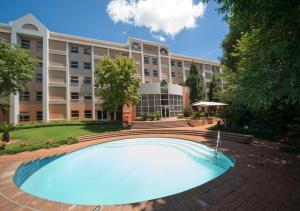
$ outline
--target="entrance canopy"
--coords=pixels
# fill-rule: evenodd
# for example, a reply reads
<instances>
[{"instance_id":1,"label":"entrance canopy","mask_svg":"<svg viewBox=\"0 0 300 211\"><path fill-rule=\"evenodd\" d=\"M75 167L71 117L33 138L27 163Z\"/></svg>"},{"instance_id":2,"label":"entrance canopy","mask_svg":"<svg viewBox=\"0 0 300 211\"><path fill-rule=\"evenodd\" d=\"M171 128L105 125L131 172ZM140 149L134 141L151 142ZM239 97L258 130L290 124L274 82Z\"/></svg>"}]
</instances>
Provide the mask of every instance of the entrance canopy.
<instances>
[{"instance_id":1,"label":"entrance canopy","mask_svg":"<svg viewBox=\"0 0 300 211\"><path fill-rule=\"evenodd\" d=\"M199 101L192 104L192 106L194 106L207 107L212 106L223 106L228 105L228 104L220 102L211 102Z\"/></svg>"}]
</instances>

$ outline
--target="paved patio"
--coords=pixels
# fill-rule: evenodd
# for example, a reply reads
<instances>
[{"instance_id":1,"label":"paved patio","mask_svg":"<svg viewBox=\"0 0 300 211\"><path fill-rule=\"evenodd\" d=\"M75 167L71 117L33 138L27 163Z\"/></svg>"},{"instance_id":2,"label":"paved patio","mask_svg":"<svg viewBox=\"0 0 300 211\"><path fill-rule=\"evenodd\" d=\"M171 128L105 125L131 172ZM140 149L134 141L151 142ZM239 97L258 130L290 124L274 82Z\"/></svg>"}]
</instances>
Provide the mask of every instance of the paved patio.
<instances>
[{"instance_id":1,"label":"paved patio","mask_svg":"<svg viewBox=\"0 0 300 211\"><path fill-rule=\"evenodd\" d=\"M272 210L299 210L300 204L300 157L293 154L289 154L278 151L278 144L260 140L256 140L253 144L247 145L229 141L224 141L220 150L225 153L232 156L236 159L236 166L217 178L205 184L181 193L159 199L126 205L114 206L101 206L101 211L110 210L116 210L120 211L131 210L176 210L180 211L185 210ZM21 163L34 159L71 151L94 144L113 140L117 138L106 138L99 140L63 146L51 149L44 149L32 152L26 152L14 155L8 155L0 156L0 210L6 211L37 210L88 210L92 211L96 206L81 206L58 203L38 198L23 192L14 185L12 178L15 171ZM171 134L156 135L144 134L146 135L122 136L122 139L137 137L172 137L189 139L198 142L213 146L215 145L215 140L211 140L203 137L188 135L177 135L175 132ZM185 128L188 130L198 129L200 128Z\"/></svg>"}]
</instances>

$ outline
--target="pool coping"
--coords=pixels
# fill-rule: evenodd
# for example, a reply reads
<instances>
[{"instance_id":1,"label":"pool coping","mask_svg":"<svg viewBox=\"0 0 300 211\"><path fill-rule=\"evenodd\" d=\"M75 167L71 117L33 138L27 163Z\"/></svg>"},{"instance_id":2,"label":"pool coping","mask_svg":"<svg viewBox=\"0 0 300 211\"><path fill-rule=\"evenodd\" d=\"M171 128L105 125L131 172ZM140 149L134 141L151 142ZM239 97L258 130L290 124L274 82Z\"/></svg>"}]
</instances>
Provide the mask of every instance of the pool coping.
<instances>
[{"instance_id":1,"label":"pool coping","mask_svg":"<svg viewBox=\"0 0 300 211\"><path fill-rule=\"evenodd\" d=\"M154 134L132 135L99 139L94 141L84 142L72 145L67 145L55 148L22 153L18 156L9 155L0 157L8 157L8 161L4 162L4 165L0 165L0 196L6 200L0 200L0 208L4 208L6 210L14 210L9 208L19 208L15 210L93 210L97 206L76 205L60 203L51 201L34 196L24 192L16 186L13 180L16 171L21 164L40 158L63 153L70 153L83 148L102 143L109 142L115 140L121 140L130 138L149 137L183 138L184 139L200 143L213 147L215 141L204 137L189 135L180 135L173 133L175 134ZM235 167L228 169L225 173L206 183L183 192L157 199L130 204L118 205L101 206L101 210L169 210L184 210L207 209L212 209L224 206L225 201L219 203L213 198L218 198L217 196L221 186L227 186L227 184L238 183L244 183L244 180L239 177L239 173L242 173L244 162L240 162L240 158L235 155L234 151L230 151L222 146L219 148L222 153L235 159ZM240 186L236 186L237 190L236 191L231 187L228 189L231 196L233 192L236 198L238 198L238 194L242 194ZM254 184L258 181L254 179L250 184ZM240 146L240 143L234 143L235 146ZM224 145L226 146L227 142L225 140ZM243 181L233 181L235 180L243 180Z\"/></svg>"}]
</instances>

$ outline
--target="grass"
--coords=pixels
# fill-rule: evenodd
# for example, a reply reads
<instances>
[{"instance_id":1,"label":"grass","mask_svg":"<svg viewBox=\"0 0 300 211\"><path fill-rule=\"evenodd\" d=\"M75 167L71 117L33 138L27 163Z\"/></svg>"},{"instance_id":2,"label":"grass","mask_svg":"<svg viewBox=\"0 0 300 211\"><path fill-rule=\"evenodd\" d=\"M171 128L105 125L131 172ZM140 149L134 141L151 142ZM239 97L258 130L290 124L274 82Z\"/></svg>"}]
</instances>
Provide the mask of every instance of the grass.
<instances>
[{"instance_id":1,"label":"grass","mask_svg":"<svg viewBox=\"0 0 300 211\"><path fill-rule=\"evenodd\" d=\"M120 122L88 122L82 121L80 122L55 122L47 124L30 124L20 125L16 127L16 129L10 132L11 139L17 140L19 142L15 143L6 145L5 149L0 150L0 154L13 154L25 151L31 151L43 148L48 148L57 147L64 144L70 144L77 143L76 139L71 139L67 141L66 139L71 136L74 137L96 133L100 133L120 130L122 127Z\"/></svg>"}]
</instances>

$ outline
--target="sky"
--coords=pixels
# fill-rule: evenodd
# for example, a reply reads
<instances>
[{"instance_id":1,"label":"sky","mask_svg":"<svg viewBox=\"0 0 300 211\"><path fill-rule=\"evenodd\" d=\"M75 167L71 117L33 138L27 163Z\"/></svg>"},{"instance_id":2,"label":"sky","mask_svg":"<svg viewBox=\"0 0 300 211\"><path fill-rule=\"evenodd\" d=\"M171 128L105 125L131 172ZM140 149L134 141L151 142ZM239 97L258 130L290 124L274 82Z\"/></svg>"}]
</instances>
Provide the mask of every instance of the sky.
<instances>
[{"instance_id":1,"label":"sky","mask_svg":"<svg viewBox=\"0 0 300 211\"><path fill-rule=\"evenodd\" d=\"M223 15L217 13L216 9L218 5L211 1L207 4L204 4L199 0L96 0L7 0L0 0L0 23L8 23L31 12L36 17L51 31L80 36L125 44L129 36L163 44L170 46L171 52L181 54L198 57L204 59L217 61L222 55L221 43L224 37L228 32L228 27L223 19Z\"/></svg>"}]
</instances>

